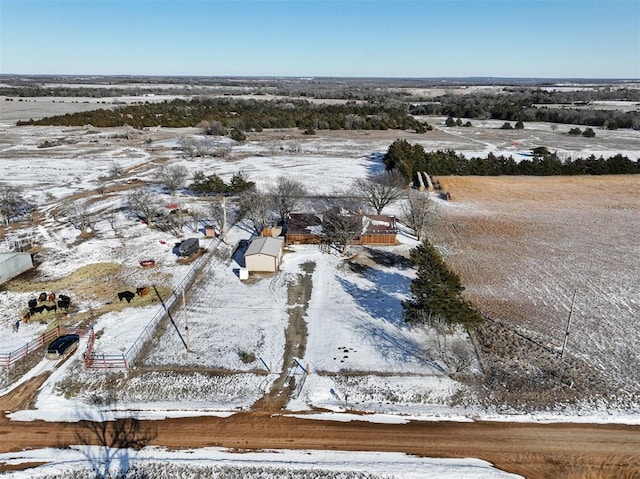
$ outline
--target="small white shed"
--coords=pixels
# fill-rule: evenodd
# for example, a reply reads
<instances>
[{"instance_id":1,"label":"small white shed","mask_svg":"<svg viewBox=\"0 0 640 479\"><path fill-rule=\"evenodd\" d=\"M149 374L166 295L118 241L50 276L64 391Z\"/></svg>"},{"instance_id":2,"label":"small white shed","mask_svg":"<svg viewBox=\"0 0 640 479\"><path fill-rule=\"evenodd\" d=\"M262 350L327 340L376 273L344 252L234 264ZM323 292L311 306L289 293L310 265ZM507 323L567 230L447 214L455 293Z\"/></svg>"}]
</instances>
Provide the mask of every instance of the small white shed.
<instances>
[{"instance_id":1,"label":"small white shed","mask_svg":"<svg viewBox=\"0 0 640 479\"><path fill-rule=\"evenodd\" d=\"M33 268L32 258L30 253L16 252L11 253L0 253L0 284L1 284L30 269Z\"/></svg>"},{"instance_id":2,"label":"small white shed","mask_svg":"<svg viewBox=\"0 0 640 479\"><path fill-rule=\"evenodd\" d=\"M282 238L268 237L258 237L253 240L245 253L245 267L250 272L274 272L279 270L283 254L283 247L284 241Z\"/></svg>"}]
</instances>

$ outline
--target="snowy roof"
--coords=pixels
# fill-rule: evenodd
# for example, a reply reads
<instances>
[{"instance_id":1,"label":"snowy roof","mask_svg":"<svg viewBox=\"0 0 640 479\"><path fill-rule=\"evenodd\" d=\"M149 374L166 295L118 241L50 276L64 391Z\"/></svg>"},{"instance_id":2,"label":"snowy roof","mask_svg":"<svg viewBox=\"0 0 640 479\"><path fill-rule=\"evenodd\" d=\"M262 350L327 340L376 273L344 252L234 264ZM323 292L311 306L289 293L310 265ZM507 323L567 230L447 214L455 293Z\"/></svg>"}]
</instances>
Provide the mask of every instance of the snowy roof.
<instances>
[{"instance_id":1,"label":"snowy roof","mask_svg":"<svg viewBox=\"0 0 640 479\"><path fill-rule=\"evenodd\" d=\"M397 232L395 220L395 216L381 215L364 215L363 222L363 233L376 234L396 234Z\"/></svg>"},{"instance_id":2,"label":"snowy roof","mask_svg":"<svg viewBox=\"0 0 640 479\"><path fill-rule=\"evenodd\" d=\"M256 254L263 254L276 257L279 256L281 250L283 245L283 238L265 237L258 237L252 241L245 254L245 257Z\"/></svg>"},{"instance_id":3,"label":"snowy roof","mask_svg":"<svg viewBox=\"0 0 640 479\"><path fill-rule=\"evenodd\" d=\"M322 218L315 213L291 213L287 225L287 234L294 235L322 234Z\"/></svg>"}]
</instances>

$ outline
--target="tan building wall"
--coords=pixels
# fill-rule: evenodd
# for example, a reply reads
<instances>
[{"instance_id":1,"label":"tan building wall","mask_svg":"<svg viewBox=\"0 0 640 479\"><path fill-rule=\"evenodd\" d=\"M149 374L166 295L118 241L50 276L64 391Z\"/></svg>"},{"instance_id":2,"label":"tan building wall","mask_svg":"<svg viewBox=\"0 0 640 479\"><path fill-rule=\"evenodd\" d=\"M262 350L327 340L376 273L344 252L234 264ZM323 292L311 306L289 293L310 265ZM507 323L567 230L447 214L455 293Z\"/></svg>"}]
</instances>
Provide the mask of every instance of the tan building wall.
<instances>
[{"instance_id":1,"label":"tan building wall","mask_svg":"<svg viewBox=\"0 0 640 479\"><path fill-rule=\"evenodd\" d=\"M245 264L246 268L250 271L263 272L274 272L278 270L278 262L276 257L270 255L262 254L254 254L245 257Z\"/></svg>"}]
</instances>

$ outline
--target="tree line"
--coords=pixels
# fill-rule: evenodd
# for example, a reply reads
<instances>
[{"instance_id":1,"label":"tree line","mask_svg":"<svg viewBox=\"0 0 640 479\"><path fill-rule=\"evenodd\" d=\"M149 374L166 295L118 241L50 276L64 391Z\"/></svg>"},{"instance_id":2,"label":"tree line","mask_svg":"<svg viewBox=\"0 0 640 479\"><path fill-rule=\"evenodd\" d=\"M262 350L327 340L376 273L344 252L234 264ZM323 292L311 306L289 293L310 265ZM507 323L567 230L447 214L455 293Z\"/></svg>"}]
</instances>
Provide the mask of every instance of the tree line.
<instances>
[{"instance_id":1,"label":"tree line","mask_svg":"<svg viewBox=\"0 0 640 479\"><path fill-rule=\"evenodd\" d=\"M534 121L584 125L611 129L624 128L640 129L640 111L627 112L599 109L581 108L596 100L619 100L640 102L640 92L628 89L574 92L553 92L540 89L532 90L525 89L506 93L492 94L476 94L462 95L448 94L437 97L425 102L417 102L410 106L409 112L414 115L433 115L484 120L488 119L530 122Z\"/></svg>"},{"instance_id":2,"label":"tree line","mask_svg":"<svg viewBox=\"0 0 640 479\"><path fill-rule=\"evenodd\" d=\"M528 157L516 162L512 156L507 157L490 153L485 157L468 157L451 149L426 152L421 144L411 144L403 139L394 141L389 147L383 158L386 170L398 172L408 181L413 181L415 172L424 171L431 175L489 176L510 175L531 175L535 176L568 175L640 174L640 163L620 154L607 158L591 155L585 158L559 158L556 152L549 151L546 147L535 148Z\"/></svg>"},{"instance_id":3,"label":"tree line","mask_svg":"<svg viewBox=\"0 0 640 479\"><path fill-rule=\"evenodd\" d=\"M271 128L299 128L311 131L316 130L378 130L395 129L425 131L426 125L409 115L406 106L398 104L364 103L349 102L341 105L314 104L303 100L254 100L197 98L188 101L180 99L155 103L147 102L141 105L132 105L110 109L102 109L48 117L38 120L19 121L17 125L36 125L77 126L92 125L96 127L115 127L127 125L136 128L153 127L157 126L177 128L197 126L203 122L218 122L227 129L245 131L260 131Z\"/></svg>"}]
</instances>

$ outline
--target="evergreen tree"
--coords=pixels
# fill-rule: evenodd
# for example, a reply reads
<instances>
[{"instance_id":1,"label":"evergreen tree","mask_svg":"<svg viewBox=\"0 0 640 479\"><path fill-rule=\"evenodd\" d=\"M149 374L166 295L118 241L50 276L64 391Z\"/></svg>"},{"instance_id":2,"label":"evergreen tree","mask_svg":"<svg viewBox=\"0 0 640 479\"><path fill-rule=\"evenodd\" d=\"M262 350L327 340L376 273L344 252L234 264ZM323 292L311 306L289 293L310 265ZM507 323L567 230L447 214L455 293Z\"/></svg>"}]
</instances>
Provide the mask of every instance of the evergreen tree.
<instances>
[{"instance_id":1,"label":"evergreen tree","mask_svg":"<svg viewBox=\"0 0 640 479\"><path fill-rule=\"evenodd\" d=\"M439 317L449 324L459 324L468 328L479 324L482 320L481 315L461 296L464 290L459 277L456 273L450 270L435 247L426 240L411 251L410 259L417 269L416 277L411 283L410 288L412 295L411 299L403 302L405 320L410 323L418 323L429 322L432 318Z\"/></svg>"}]
</instances>

